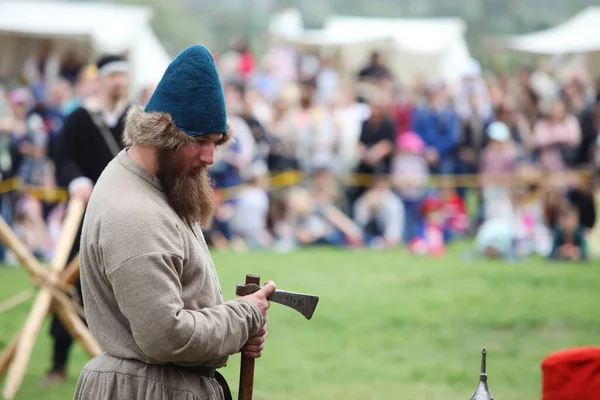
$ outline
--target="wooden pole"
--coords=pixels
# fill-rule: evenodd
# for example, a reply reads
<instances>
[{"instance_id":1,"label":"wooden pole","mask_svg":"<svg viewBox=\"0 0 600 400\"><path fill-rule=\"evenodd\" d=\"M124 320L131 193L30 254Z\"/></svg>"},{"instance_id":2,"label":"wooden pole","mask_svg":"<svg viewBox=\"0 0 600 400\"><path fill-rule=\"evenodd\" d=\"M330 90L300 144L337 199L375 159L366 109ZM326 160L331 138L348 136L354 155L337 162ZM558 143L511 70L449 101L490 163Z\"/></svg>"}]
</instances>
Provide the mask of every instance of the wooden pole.
<instances>
[{"instance_id":1,"label":"wooden pole","mask_svg":"<svg viewBox=\"0 0 600 400\"><path fill-rule=\"evenodd\" d=\"M241 358L239 387L238 400L252 400L254 375L255 359L245 356L242 352ZM246 284L255 284L260 285L260 276L249 274L246 277Z\"/></svg>"},{"instance_id":2,"label":"wooden pole","mask_svg":"<svg viewBox=\"0 0 600 400\"><path fill-rule=\"evenodd\" d=\"M12 400L21 385L38 334L45 317L49 312L53 297L52 291L47 287L42 287L29 314L16 347L14 357L8 371L3 394L6 399ZM85 204L80 198L73 198L69 203L54 258L50 268L50 280L51 284L58 283L57 276L64 267L76 236L79 230L79 226L85 209Z\"/></svg>"},{"instance_id":3,"label":"wooden pole","mask_svg":"<svg viewBox=\"0 0 600 400\"><path fill-rule=\"evenodd\" d=\"M0 313L7 311L21 304L26 301L30 298L35 294L35 290L31 289L28 289L0 303Z\"/></svg>"},{"instance_id":4,"label":"wooden pole","mask_svg":"<svg viewBox=\"0 0 600 400\"><path fill-rule=\"evenodd\" d=\"M28 273L33 282L37 285L42 286L53 281L50 273L47 268L43 267L31 253L27 247L14 233L4 219L0 215L0 240L4 243L6 247L13 251L23 267ZM58 284L62 291L68 292L69 288L61 283Z\"/></svg>"},{"instance_id":5,"label":"wooden pole","mask_svg":"<svg viewBox=\"0 0 600 400\"><path fill-rule=\"evenodd\" d=\"M80 318L61 304L59 304L56 311L59 317L73 338L79 340L83 347L91 358L98 356L102 351L100 346Z\"/></svg>"},{"instance_id":6,"label":"wooden pole","mask_svg":"<svg viewBox=\"0 0 600 400\"><path fill-rule=\"evenodd\" d=\"M48 311L52 296L51 291L43 289L38 295L32 308L24 325L16 347L12 362L9 368L3 392L5 399L12 400L21 384L40 328Z\"/></svg>"},{"instance_id":7,"label":"wooden pole","mask_svg":"<svg viewBox=\"0 0 600 400\"><path fill-rule=\"evenodd\" d=\"M9 344L2 353L0 357L0 378L2 377L8 368L13 358L14 354L18 341L20 337L20 330L12 339Z\"/></svg>"},{"instance_id":8,"label":"wooden pole","mask_svg":"<svg viewBox=\"0 0 600 400\"><path fill-rule=\"evenodd\" d=\"M79 252L62 272L60 278L60 282L66 285L71 285L79 278L80 274L80 267Z\"/></svg>"}]
</instances>

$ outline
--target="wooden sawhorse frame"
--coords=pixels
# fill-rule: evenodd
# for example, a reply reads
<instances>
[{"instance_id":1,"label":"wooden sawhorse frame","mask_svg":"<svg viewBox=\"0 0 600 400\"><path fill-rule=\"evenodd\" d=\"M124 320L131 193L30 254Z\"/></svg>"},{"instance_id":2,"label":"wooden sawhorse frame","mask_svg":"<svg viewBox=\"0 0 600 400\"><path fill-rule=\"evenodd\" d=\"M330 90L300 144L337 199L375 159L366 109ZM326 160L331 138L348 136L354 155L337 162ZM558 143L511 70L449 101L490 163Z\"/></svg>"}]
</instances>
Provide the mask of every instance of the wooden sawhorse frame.
<instances>
[{"instance_id":1,"label":"wooden sawhorse frame","mask_svg":"<svg viewBox=\"0 0 600 400\"><path fill-rule=\"evenodd\" d=\"M72 198L68 205L54 257L48 268L42 266L10 228L6 221L0 217L0 239L6 247L14 252L21 264L29 274L33 284L39 288L35 301L23 326L0 355L0 377L8 370L7 376L2 394L6 400L12 400L21 386L39 331L46 316L54 310L70 333L72 337L79 341L91 358L101 354L101 349L80 317L83 316L83 311L79 304L68 296L75 290L72 284L79 275L79 261L77 256L66 269L65 268L85 210L85 204L80 199Z\"/></svg>"}]
</instances>

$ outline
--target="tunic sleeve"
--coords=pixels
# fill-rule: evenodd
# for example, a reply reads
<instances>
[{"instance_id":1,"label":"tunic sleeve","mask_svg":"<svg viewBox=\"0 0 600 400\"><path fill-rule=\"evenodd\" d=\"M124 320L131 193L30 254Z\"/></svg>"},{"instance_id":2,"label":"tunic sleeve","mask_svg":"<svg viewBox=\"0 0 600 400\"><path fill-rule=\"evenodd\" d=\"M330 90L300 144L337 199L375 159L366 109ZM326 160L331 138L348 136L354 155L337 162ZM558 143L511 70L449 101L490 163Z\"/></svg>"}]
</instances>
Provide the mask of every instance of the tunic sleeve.
<instances>
[{"instance_id":1,"label":"tunic sleeve","mask_svg":"<svg viewBox=\"0 0 600 400\"><path fill-rule=\"evenodd\" d=\"M263 323L259 309L248 301L240 299L197 311L184 309L181 286L178 273L183 267L183 259L178 255L159 252L142 254L127 260L109 272L107 277L112 286L120 310L129 322L134 339L141 350L147 357L162 362L189 362L207 365L214 361L238 352L248 339L256 334Z\"/></svg>"}]
</instances>

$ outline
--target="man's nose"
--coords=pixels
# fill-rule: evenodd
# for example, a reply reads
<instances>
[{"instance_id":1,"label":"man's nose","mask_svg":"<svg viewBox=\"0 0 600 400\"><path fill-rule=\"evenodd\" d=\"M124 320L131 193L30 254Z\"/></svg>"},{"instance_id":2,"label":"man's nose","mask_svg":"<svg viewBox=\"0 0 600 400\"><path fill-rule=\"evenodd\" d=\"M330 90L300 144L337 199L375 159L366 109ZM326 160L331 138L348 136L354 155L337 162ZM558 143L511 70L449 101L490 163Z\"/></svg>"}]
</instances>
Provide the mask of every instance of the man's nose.
<instances>
[{"instance_id":1,"label":"man's nose","mask_svg":"<svg viewBox=\"0 0 600 400\"><path fill-rule=\"evenodd\" d=\"M215 148L214 144L210 144L205 146L204 145L200 153L200 158L201 162L205 164L211 166L214 162L214 158Z\"/></svg>"}]
</instances>

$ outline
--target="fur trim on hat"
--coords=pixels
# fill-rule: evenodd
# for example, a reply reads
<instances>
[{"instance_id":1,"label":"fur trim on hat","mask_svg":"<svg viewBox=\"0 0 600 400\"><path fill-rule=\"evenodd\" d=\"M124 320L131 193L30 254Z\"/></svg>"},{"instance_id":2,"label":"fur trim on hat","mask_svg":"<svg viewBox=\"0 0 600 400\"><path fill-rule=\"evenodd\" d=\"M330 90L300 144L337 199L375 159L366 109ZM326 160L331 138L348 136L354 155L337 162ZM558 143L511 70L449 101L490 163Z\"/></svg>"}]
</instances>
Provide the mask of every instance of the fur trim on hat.
<instances>
[{"instance_id":1,"label":"fur trim on hat","mask_svg":"<svg viewBox=\"0 0 600 400\"><path fill-rule=\"evenodd\" d=\"M145 112L143 106L135 104L131 106L127 113L123 135L123 142L127 147L136 144L160 148L164 149L175 150L185 145L197 143L198 136L192 136L179 129L169 114L162 112ZM231 139L232 135L231 124L227 123L228 131L221 140L216 143L218 146L226 143Z\"/></svg>"}]
</instances>

